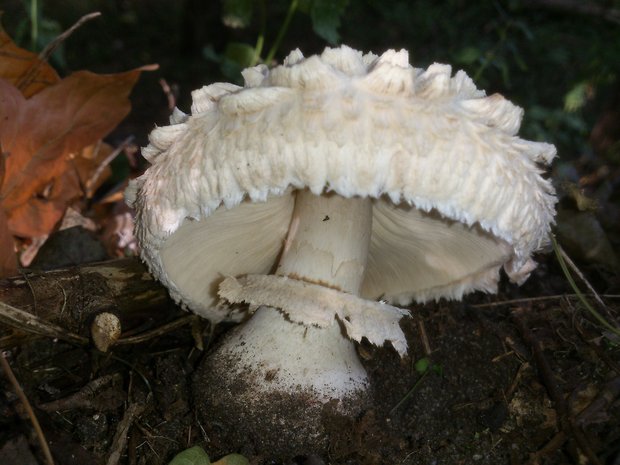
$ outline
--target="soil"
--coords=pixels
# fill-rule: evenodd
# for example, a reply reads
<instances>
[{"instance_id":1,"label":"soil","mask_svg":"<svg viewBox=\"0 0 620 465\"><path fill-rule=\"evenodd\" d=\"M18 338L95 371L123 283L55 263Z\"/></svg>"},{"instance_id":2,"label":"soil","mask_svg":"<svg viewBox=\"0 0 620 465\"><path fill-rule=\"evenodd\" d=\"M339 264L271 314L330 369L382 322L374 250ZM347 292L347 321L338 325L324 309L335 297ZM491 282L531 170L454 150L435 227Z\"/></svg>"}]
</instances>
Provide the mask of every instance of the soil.
<instances>
[{"instance_id":1,"label":"soil","mask_svg":"<svg viewBox=\"0 0 620 465\"><path fill-rule=\"evenodd\" d=\"M401 322L410 346L408 356L402 359L389 347L377 348L365 343L357 348L372 381L372 404L355 418L326 413L323 418L328 434L327 453L320 456L309 450L284 459L256 446L250 437L253 426L240 420L232 438L216 420L227 412L225 402L211 418L197 415L196 392L192 392L192 378L209 350L229 328L183 328L147 343L114 349L109 355L51 340L36 340L9 353L9 362L36 413L57 464L105 464L112 451L120 454L119 464L167 464L177 452L200 444L213 459L235 451L245 455L252 464L343 464L512 464L620 463L620 342L594 324L575 298L565 294L564 281L543 264L522 289L504 284L499 296L475 295L460 303L441 303L412 307L412 317ZM27 413L6 378L1 376L0 421L0 463L45 464ZM540 301L527 295L559 294L564 296ZM618 318L618 307L612 300L610 312ZM127 444L117 440L128 430ZM197 349L197 338L205 344L206 350ZM511 303L500 303L516 297L523 300ZM268 419L258 427L271 428Z\"/></svg>"}]
</instances>

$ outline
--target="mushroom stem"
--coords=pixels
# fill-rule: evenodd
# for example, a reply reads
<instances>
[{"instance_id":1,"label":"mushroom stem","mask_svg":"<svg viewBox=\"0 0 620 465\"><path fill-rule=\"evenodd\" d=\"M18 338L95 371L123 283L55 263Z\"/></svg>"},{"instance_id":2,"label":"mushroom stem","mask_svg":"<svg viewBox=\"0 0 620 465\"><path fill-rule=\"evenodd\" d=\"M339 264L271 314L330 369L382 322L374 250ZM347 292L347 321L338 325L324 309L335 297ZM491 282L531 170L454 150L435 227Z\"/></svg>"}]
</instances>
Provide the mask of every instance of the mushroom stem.
<instances>
[{"instance_id":1,"label":"mushroom stem","mask_svg":"<svg viewBox=\"0 0 620 465\"><path fill-rule=\"evenodd\" d=\"M325 328L292 322L286 315L286 305L282 305L282 310L262 305L250 320L233 332L214 354L212 362L234 382L244 382L253 387L247 392L248 402L269 403L272 393L300 396L319 404L335 399L341 400L339 408L346 411L349 402L366 391L367 375L357 356L354 344L345 336L335 314L328 316ZM298 191L290 228L276 273L289 279L308 282L357 296L362 282L368 255L372 218L371 199L355 198L348 199L335 195L314 195L307 191ZM289 300L297 299L294 288L286 289L286 279L283 284ZM261 302L260 290L255 300Z\"/></svg>"},{"instance_id":2,"label":"mushroom stem","mask_svg":"<svg viewBox=\"0 0 620 465\"><path fill-rule=\"evenodd\" d=\"M297 193L291 226L289 232L276 274L319 284L353 294L358 295L364 274L369 249L372 220L372 206L370 198L344 198L334 194L329 194L317 196L305 190Z\"/></svg>"},{"instance_id":3,"label":"mushroom stem","mask_svg":"<svg viewBox=\"0 0 620 465\"><path fill-rule=\"evenodd\" d=\"M270 403L270 392L275 392L277 396L296 393L323 403L333 399L349 399L354 393L365 389L367 384L367 375L357 356L354 344L342 335L340 325L336 323L324 328L320 328L293 323L280 311L271 307L262 306L255 313L251 319L229 337L220 348L216 355L227 355L226 359L232 362L233 366L226 364L226 372L235 376L240 384L249 383L252 387L249 395L256 398L257 404Z\"/></svg>"}]
</instances>

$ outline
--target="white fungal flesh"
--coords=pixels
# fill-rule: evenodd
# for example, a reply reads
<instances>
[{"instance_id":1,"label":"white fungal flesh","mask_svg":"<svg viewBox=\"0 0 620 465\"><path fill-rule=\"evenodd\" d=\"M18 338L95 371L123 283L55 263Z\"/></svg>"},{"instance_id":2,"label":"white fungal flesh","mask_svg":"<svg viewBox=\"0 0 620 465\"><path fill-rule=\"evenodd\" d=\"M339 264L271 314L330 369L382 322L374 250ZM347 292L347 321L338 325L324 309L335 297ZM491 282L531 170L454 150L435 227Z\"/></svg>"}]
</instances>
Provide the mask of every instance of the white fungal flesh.
<instances>
[{"instance_id":1,"label":"white fungal flesh","mask_svg":"<svg viewBox=\"0 0 620 465\"><path fill-rule=\"evenodd\" d=\"M402 357L407 353L407 341L399 325L400 319L408 314L406 310L383 303L364 299L333 289L299 280L271 275L249 275L241 278L227 277L219 286L219 296L231 303L249 303L251 308L264 305L280 309L292 323L321 328L325 328L339 323L344 326L346 336L352 340L360 342L365 336L371 344L381 345L387 340Z\"/></svg>"},{"instance_id":2,"label":"white fungal flesh","mask_svg":"<svg viewBox=\"0 0 620 465\"><path fill-rule=\"evenodd\" d=\"M494 293L502 267L512 281L521 284L536 266L530 255L547 245L556 201L552 185L540 174L556 153L551 144L523 140L517 136L524 111L497 94L486 96L462 70L452 76L451 66L436 63L422 70L409 65L407 52L390 50L378 57L343 46L306 59L298 49L272 70L262 65L244 71L245 86L219 83L194 91L191 115L174 112L170 126L155 129L143 153L153 165L127 188L127 202L136 209L138 238L145 261L177 301L215 322L241 317L218 303L217 288L228 275L222 291L230 300L278 306L295 322L310 309L271 292L282 285L282 291L317 293L317 300L340 294L304 327L283 319L280 311L262 310L250 320L245 338L256 348L285 343L277 335L264 345L253 335L271 324L290 326L296 342L308 329L318 341L325 330L338 340L339 325L311 326L338 317L350 338L368 337L373 343L391 342L402 354L403 340L390 305L368 304L366 316L383 307L387 316L373 324L351 311L353 299L380 299L400 305L444 297L458 299L475 289ZM334 198L343 203L336 211L352 213L334 222L328 211ZM285 275L299 281L293 286L283 285ZM280 369L293 377L299 375L292 366ZM254 286L260 281L266 286L262 293ZM277 358L276 352L266 355L265 361ZM258 279L273 272L281 277Z\"/></svg>"},{"instance_id":3,"label":"white fungal flesh","mask_svg":"<svg viewBox=\"0 0 620 465\"><path fill-rule=\"evenodd\" d=\"M137 235L142 247L142 255L155 275L169 287L174 298L216 322L231 316L214 304L215 293L203 290L216 288L221 260L212 260L207 247L197 247L193 257L203 250L202 263L213 263L213 269L205 273L202 290L170 273L161 253L190 220L211 223L224 209L233 211L251 201L261 211L271 210L275 216L272 239L280 241L289 222L277 205L260 207L292 189L308 189L316 195L329 191L345 197L373 197L373 214L383 215L382 201L409 208L413 225L420 215L439 221L462 223L462 233L497 241L497 250L490 256L486 254L471 267L467 261L475 254L459 254L460 258L433 260L451 265L447 273L432 272L441 282L409 280L430 275L408 271L420 265L400 259L401 268L389 272L403 277L395 288L380 278L384 273L379 245L387 240L373 236L367 282L362 284L362 296L376 298L383 294L387 300L401 304L441 297L456 298L474 290L494 291L499 269L503 267L514 282L522 283L532 270L531 253L547 245L556 199L550 182L542 177L540 166L549 163L556 153L552 145L524 140L516 136L524 112L499 95L486 96L462 70L451 76L451 66L434 64L424 70L408 66L406 51L389 51L379 57L342 47L306 59L296 50L279 66L270 70L263 65L244 71L245 87L219 83L195 91L191 115L174 114L172 126L157 128L150 136L151 144L143 151L154 165L128 188L127 196L137 215ZM271 241L260 267L226 268L226 274L260 273L278 260ZM243 233L230 233L235 241L244 235L261 234L249 220ZM236 247L236 243L205 236L206 240L220 248ZM403 251L404 256L421 257L417 252ZM428 251L426 257L439 255L439 251Z\"/></svg>"},{"instance_id":4,"label":"white fungal flesh","mask_svg":"<svg viewBox=\"0 0 620 465\"><path fill-rule=\"evenodd\" d=\"M234 367L222 374L232 385L239 379L253 383L249 395L263 395L267 392L310 393L320 402L325 402L331 399L345 399L367 387L367 375L357 356L354 346L350 341L342 336L340 327L336 325L320 328L291 323L280 311L269 307L260 307L250 320L231 334L213 356L235 361Z\"/></svg>"},{"instance_id":5,"label":"white fungal flesh","mask_svg":"<svg viewBox=\"0 0 620 465\"><path fill-rule=\"evenodd\" d=\"M246 274L267 274L273 270L289 225L294 205L294 195L289 192L281 196L271 198L269 202L261 202L257 203L245 202L232 210L220 209L207 219L200 221L187 221L164 243L159 252L159 259L166 276L159 276L175 299L182 301L195 312L217 323L223 319L238 319L243 315L231 314L229 307L217 305L218 301L217 290L220 283L226 276L236 276Z\"/></svg>"},{"instance_id":6,"label":"white fungal flesh","mask_svg":"<svg viewBox=\"0 0 620 465\"><path fill-rule=\"evenodd\" d=\"M358 359L353 343L342 335L336 316L340 316L344 325L350 316L364 322L370 310L377 319L367 327L369 337L376 343L394 339L394 345L400 349L406 348L406 341L397 322L406 312L384 308L385 315L371 304L365 314L362 308L354 308L361 301L356 297L363 279L369 248L372 216L370 198L346 199L336 195L315 196L307 191L298 191L286 244L276 271L283 278L255 277L253 285L238 287L239 281L225 281L220 288L220 294L231 302L245 301L254 305L266 305L259 308L254 316L219 347L215 356L233 360L238 371L244 371L247 378L255 379L255 390L291 392L296 389L309 390L323 400L349 397L364 387L367 381L365 372ZM373 336L376 328L390 327L389 331L377 342ZM276 306L289 317L288 321L272 307ZM379 324L392 316L393 325ZM303 315L316 315L307 320Z\"/></svg>"},{"instance_id":7,"label":"white fungal flesh","mask_svg":"<svg viewBox=\"0 0 620 465\"><path fill-rule=\"evenodd\" d=\"M110 347L120 338L122 329L120 319L114 314L107 312L102 312L95 317L91 325L91 337L96 348L102 352L107 352Z\"/></svg>"}]
</instances>

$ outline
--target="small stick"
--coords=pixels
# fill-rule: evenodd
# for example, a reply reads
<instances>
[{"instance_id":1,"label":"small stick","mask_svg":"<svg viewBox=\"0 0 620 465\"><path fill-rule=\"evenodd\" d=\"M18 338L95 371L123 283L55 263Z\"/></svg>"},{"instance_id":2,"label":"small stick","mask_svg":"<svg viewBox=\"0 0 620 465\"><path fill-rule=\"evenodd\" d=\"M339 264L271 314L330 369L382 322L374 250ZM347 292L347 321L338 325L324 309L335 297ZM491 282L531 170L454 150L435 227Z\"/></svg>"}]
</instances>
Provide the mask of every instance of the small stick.
<instances>
[{"instance_id":1,"label":"small stick","mask_svg":"<svg viewBox=\"0 0 620 465\"><path fill-rule=\"evenodd\" d=\"M525 311L522 307L512 312L513 318L522 337L528 344L532 352L538 372L549 395L554 404L560 420L560 427L566 432L570 432L582 453L586 456L590 463L594 465L603 465L594 452L586 437L581 430L575 423L574 419L570 417L568 406L557 379L547 359L544 354L541 342L535 336L525 323L524 315Z\"/></svg>"},{"instance_id":2,"label":"small stick","mask_svg":"<svg viewBox=\"0 0 620 465\"><path fill-rule=\"evenodd\" d=\"M0 302L0 322L9 326L17 328L27 332L63 340L72 343L80 345L89 345L89 339L71 332L57 325L50 323L39 317L2 302Z\"/></svg>"},{"instance_id":3,"label":"small stick","mask_svg":"<svg viewBox=\"0 0 620 465\"><path fill-rule=\"evenodd\" d=\"M424 347L425 353L428 357L432 354L432 350L427 336L424 323L422 319L418 319L418 326L421 339Z\"/></svg>"},{"instance_id":4,"label":"small stick","mask_svg":"<svg viewBox=\"0 0 620 465\"><path fill-rule=\"evenodd\" d=\"M578 298L578 294L561 294L557 295L544 296L525 298L515 299L479 304L472 304L468 307L475 308L483 308L500 306L504 305L521 304L525 303L545 301L550 300L557 300L563 298ZM620 299L620 295L614 294L604 294L599 296L609 299ZM583 294L589 296L595 294Z\"/></svg>"},{"instance_id":5,"label":"small stick","mask_svg":"<svg viewBox=\"0 0 620 465\"><path fill-rule=\"evenodd\" d=\"M76 393L64 398L38 405L39 409L49 412L61 410L69 410L88 406L99 390L108 384L120 381L122 376L118 373L116 373L98 378L88 383Z\"/></svg>"},{"instance_id":6,"label":"small stick","mask_svg":"<svg viewBox=\"0 0 620 465\"><path fill-rule=\"evenodd\" d=\"M141 414L145 409L145 406L137 403L132 403L126 410L120 422L119 422L117 430L114 436L108 459L105 465L117 465L125 448L127 441L127 433L135 418Z\"/></svg>"},{"instance_id":7,"label":"small stick","mask_svg":"<svg viewBox=\"0 0 620 465\"><path fill-rule=\"evenodd\" d=\"M101 12L93 12L83 16L67 30L63 32L59 35L53 40L43 49L39 55L39 59L46 62L53 53L60 45L63 42L67 39L80 27L85 23L100 16L101 16Z\"/></svg>"},{"instance_id":8,"label":"small stick","mask_svg":"<svg viewBox=\"0 0 620 465\"><path fill-rule=\"evenodd\" d=\"M610 407L620 395L620 376L608 382L604 385L602 390L598 394L590 403L587 407L582 410L577 416L576 423L580 426L586 426L602 412L604 413L609 412Z\"/></svg>"},{"instance_id":9,"label":"small stick","mask_svg":"<svg viewBox=\"0 0 620 465\"><path fill-rule=\"evenodd\" d=\"M94 12L83 16L72 26L58 36L45 47L38 56L39 60L27 71L17 83L16 87L21 90L30 85L35 77L37 72L43 63L45 63L51 55L60 45L64 41L78 28L84 24L84 23L100 16L101 12Z\"/></svg>"},{"instance_id":10,"label":"small stick","mask_svg":"<svg viewBox=\"0 0 620 465\"><path fill-rule=\"evenodd\" d=\"M551 454L560 448L566 441L566 437L565 432L561 431L558 433L539 450L532 454L530 454L530 459L527 464L528 465L532 464L532 465L540 463L540 459Z\"/></svg>"},{"instance_id":11,"label":"small stick","mask_svg":"<svg viewBox=\"0 0 620 465\"><path fill-rule=\"evenodd\" d=\"M167 333L184 326L195 319L196 315L187 315L171 322L137 335L124 338L122 337L115 342L112 346L127 345L141 343L153 338Z\"/></svg>"},{"instance_id":12,"label":"small stick","mask_svg":"<svg viewBox=\"0 0 620 465\"><path fill-rule=\"evenodd\" d=\"M0 354L0 364L2 368L13 387L16 393L23 405L33 425L47 464L50 465L54 465L54 461L46 439L36 416L29 401L14 374L8 362L4 353Z\"/></svg>"},{"instance_id":13,"label":"small stick","mask_svg":"<svg viewBox=\"0 0 620 465\"><path fill-rule=\"evenodd\" d=\"M590 291L594 297L597 302L604 308L606 308L606 305L596 291L583 274L576 265L566 253L558 242L557 246L560 253L565 262L582 281Z\"/></svg>"},{"instance_id":14,"label":"small stick","mask_svg":"<svg viewBox=\"0 0 620 465\"><path fill-rule=\"evenodd\" d=\"M114 150L102 161L91 176L86 183L86 194L87 198L91 197L93 193L92 188L103 172L106 167L131 143L135 136L132 135L128 137Z\"/></svg>"},{"instance_id":15,"label":"small stick","mask_svg":"<svg viewBox=\"0 0 620 465\"><path fill-rule=\"evenodd\" d=\"M167 98L168 106L168 108L171 112L176 106L176 99L173 93L171 88L167 82L164 78L160 78L162 79L159 79L159 83L162 88L163 91Z\"/></svg>"}]
</instances>

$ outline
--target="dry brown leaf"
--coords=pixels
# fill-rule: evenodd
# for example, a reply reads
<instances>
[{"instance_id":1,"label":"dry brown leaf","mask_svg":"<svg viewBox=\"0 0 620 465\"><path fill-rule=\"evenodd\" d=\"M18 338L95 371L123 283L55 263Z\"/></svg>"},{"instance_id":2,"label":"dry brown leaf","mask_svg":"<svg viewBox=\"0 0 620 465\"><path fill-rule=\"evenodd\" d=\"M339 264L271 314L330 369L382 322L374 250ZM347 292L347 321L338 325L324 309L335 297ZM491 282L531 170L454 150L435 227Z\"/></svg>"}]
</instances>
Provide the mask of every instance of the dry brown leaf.
<instances>
[{"instance_id":1,"label":"dry brown leaf","mask_svg":"<svg viewBox=\"0 0 620 465\"><path fill-rule=\"evenodd\" d=\"M111 174L112 172L109 164L104 168L96 179L91 179L97 170L114 151L113 147L102 141L100 141L95 144L88 146L71 158L71 164L73 169L66 171L66 176L75 177L84 195L89 196L96 191Z\"/></svg>"},{"instance_id":2,"label":"dry brown leaf","mask_svg":"<svg viewBox=\"0 0 620 465\"><path fill-rule=\"evenodd\" d=\"M14 249L14 241L8 227L8 222L5 213L0 208L0 276L8 276L15 275L17 271L17 258Z\"/></svg>"},{"instance_id":3,"label":"dry brown leaf","mask_svg":"<svg viewBox=\"0 0 620 465\"><path fill-rule=\"evenodd\" d=\"M157 69L156 65L139 68L128 72L111 75L99 75L85 71L77 72L62 80L51 66L33 53L18 47L0 26L0 275L7 275L8 270L14 271L16 263L12 235L27 238L46 237L62 218L68 205L75 199L85 195L85 185L113 149L101 141L130 111L129 94L142 71ZM97 181L102 182L108 173L103 170Z\"/></svg>"},{"instance_id":4,"label":"dry brown leaf","mask_svg":"<svg viewBox=\"0 0 620 465\"><path fill-rule=\"evenodd\" d=\"M48 235L66 214L68 205L77 198L86 197L85 186L89 178L103 160L114 150L110 145L100 141L85 148L76 154L70 154L66 169L44 189L44 196L31 198L27 203L22 204L10 212L10 218L17 217L20 221L10 221L12 233L16 236L23 237L36 237ZM100 185L111 171L108 166L97 185Z\"/></svg>"},{"instance_id":5,"label":"dry brown leaf","mask_svg":"<svg viewBox=\"0 0 620 465\"><path fill-rule=\"evenodd\" d=\"M0 77L17 87L26 98L30 97L45 88L61 80L55 70L48 64L40 60L36 54L18 47L0 26Z\"/></svg>"},{"instance_id":6,"label":"dry brown leaf","mask_svg":"<svg viewBox=\"0 0 620 465\"><path fill-rule=\"evenodd\" d=\"M6 81L0 80L0 142L6 157L4 182L0 190L0 199L9 219L9 226L15 235L24 235L32 224L40 224L37 234L44 230L49 232L51 224L58 220L57 203L66 200L66 195L60 198L50 198L42 192L48 187L68 169L70 155L96 142L112 130L126 115L130 109L129 94L142 71L154 68L149 66L123 73L108 75L99 75L86 71L79 71L57 83L42 90L29 99L24 98L17 89ZM24 204L33 203L30 208Z\"/></svg>"}]
</instances>

